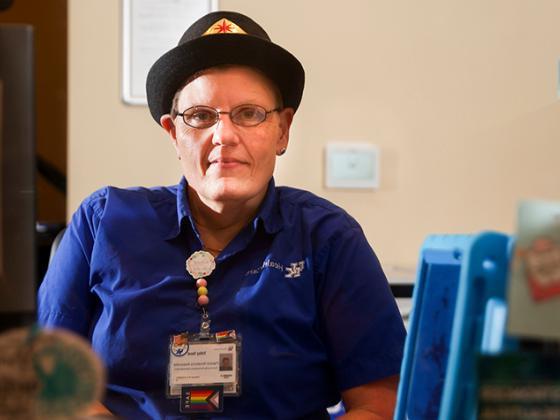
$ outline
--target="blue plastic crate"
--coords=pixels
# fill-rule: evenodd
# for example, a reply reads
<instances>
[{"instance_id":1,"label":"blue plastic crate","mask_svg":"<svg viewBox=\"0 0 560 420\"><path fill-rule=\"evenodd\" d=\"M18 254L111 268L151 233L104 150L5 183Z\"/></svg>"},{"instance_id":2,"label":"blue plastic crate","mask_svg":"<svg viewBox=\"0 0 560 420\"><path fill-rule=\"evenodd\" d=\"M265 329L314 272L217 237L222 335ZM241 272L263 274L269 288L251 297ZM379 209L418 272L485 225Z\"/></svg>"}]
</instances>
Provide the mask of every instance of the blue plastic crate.
<instances>
[{"instance_id":1,"label":"blue plastic crate","mask_svg":"<svg viewBox=\"0 0 560 420\"><path fill-rule=\"evenodd\" d=\"M486 232L476 235L436 235L428 237L422 246L414 292L412 313L401 372L395 419L475 419L477 410L477 378L476 361L479 353L498 353L515 345L515 341L505 337L505 321L507 310L505 299L506 284L512 241L507 235L493 232Z\"/></svg>"}]
</instances>

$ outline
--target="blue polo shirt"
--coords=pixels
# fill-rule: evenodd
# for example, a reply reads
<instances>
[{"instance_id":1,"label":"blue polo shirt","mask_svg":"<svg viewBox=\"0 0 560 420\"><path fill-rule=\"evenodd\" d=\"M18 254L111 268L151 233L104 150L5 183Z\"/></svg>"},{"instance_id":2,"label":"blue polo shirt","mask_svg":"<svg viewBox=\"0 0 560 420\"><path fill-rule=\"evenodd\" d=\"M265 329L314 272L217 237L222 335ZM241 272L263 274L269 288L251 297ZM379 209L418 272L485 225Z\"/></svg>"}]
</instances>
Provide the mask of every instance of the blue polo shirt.
<instances>
[{"instance_id":1,"label":"blue polo shirt","mask_svg":"<svg viewBox=\"0 0 560 420\"><path fill-rule=\"evenodd\" d=\"M294 419L325 410L339 400L341 391L399 373L405 332L400 315L381 267L357 222L339 207L306 191L274 185L271 180L264 200L255 219L233 239L216 259L216 268L208 278L210 303L208 309L214 331L234 329L242 335L242 396L225 398L223 417L245 419ZM185 269L185 259L203 246L191 216L187 196L187 182L183 179L179 185L169 187L121 189L112 187L103 188L86 199L75 213L40 288L38 304L39 321L42 326L67 328L87 338L108 369L108 383L105 403L115 414L132 419L186 418L179 413L179 400L165 398L169 336L185 331L199 332L200 311L196 304L196 285Z\"/></svg>"}]
</instances>

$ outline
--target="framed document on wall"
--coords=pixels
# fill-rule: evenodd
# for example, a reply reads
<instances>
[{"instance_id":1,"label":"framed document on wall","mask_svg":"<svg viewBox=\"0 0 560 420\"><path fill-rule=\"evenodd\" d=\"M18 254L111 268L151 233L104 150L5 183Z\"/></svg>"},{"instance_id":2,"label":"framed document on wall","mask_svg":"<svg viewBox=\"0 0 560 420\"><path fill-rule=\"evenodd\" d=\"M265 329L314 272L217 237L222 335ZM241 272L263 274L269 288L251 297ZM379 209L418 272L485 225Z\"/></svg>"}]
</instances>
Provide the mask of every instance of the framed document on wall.
<instances>
[{"instance_id":1,"label":"framed document on wall","mask_svg":"<svg viewBox=\"0 0 560 420\"><path fill-rule=\"evenodd\" d=\"M210 12L218 9L218 0L122 0L122 97L125 104L142 105L147 104L145 87L146 77L150 67L164 52L177 45L180 38L189 26L200 17Z\"/></svg>"}]
</instances>

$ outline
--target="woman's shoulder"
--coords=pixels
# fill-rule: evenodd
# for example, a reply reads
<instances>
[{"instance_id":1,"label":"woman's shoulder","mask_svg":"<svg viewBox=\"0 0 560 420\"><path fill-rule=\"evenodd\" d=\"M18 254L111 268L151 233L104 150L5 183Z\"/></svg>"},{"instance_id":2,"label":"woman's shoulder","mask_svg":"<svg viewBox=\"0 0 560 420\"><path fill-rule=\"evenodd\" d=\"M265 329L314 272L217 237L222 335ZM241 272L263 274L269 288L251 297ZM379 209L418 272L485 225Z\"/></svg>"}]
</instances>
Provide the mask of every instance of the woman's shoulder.
<instances>
[{"instance_id":1,"label":"woman's shoulder","mask_svg":"<svg viewBox=\"0 0 560 420\"><path fill-rule=\"evenodd\" d=\"M85 208L89 208L98 213L103 212L108 205L112 206L125 207L137 205L141 202L145 202L154 205L162 204L167 202L174 205L176 198L178 185L146 187L141 186L129 187L121 187L109 185L96 190L83 200L80 207Z\"/></svg>"},{"instance_id":2,"label":"woman's shoulder","mask_svg":"<svg viewBox=\"0 0 560 420\"><path fill-rule=\"evenodd\" d=\"M281 186L276 188L277 201L282 213L284 217L290 220L301 217L309 223L336 226L343 228L360 228L358 222L340 206L332 202L309 191L291 187Z\"/></svg>"}]
</instances>

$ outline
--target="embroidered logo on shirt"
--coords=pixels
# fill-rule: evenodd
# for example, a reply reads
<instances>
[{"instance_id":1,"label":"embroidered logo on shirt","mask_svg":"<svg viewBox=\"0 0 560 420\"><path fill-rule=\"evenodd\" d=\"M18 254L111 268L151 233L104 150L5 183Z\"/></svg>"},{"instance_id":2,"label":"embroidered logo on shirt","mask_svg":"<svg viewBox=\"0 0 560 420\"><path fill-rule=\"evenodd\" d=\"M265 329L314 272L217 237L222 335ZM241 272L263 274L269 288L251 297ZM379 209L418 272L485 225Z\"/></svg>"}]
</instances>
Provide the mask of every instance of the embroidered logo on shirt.
<instances>
[{"instance_id":1,"label":"embroidered logo on shirt","mask_svg":"<svg viewBox=\"0 0 560 420\"><path fill-rule=\"evenodd\" d=\"M250 270L246 272L246 275L257 274L264 270L266 268L270 268L275 269L280 271L284 271L284 267L282 264L266 259L260 267Z\"/></svg>"},{"instance_id":2,"label":"embroidered logo on shirt","mask_svg":"<svg viewBox=\"0 0 560 420\"><path fill-rule=\"evenodd\" d=\"M306 261L302 260L298 262L292 263L288 266L284 266L283 264L267 259L263 263L260 267L246 271L245 275L252 275L261 273L265 268L272 269L287 273L283 276L286 278L294 278L301 277L303 271L305 267L305 262Z\"/></svg>"},{"instance_id":3,"label":"embroidered logo on shirt","mask_svg":"<svg viewBox=\"0 0 560 420\"><path fill-rule=\"evenodd\" d=\"M304 261L303 260L298 262L290 264L290 267L285 267L285 269L287 273L284 277L289 278L293 278L300 277L305 265Z\"/></svg>"}]
</instances>

